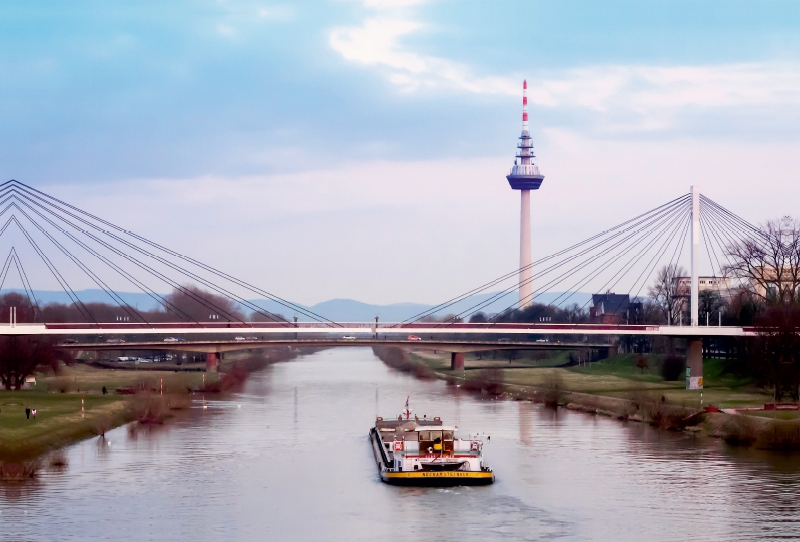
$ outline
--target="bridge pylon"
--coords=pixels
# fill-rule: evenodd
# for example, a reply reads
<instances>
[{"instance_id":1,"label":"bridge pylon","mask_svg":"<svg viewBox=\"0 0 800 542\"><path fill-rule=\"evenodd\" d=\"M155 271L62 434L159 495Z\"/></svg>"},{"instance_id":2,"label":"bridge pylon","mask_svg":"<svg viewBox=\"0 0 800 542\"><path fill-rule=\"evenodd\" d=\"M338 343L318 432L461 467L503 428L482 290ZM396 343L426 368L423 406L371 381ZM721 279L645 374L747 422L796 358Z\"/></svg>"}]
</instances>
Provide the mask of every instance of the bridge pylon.
<instances>
[{"instance_id":1,"label":"bridge pylon","mask_svg":"<svg viewBox=\"0 0 800 542\"><path fill-rule=\"evenodd\" d=\"M699 187L691 186L691 229L690 252L691 258L690 263L691 271L690 297L691 327L699 327L699 274L698 269L701 228L700 223L700 194ZM702 338L697 337L688 340L687 357L687 378L686 385L687 389L703 389L703 377Z\"/></svg>"},{"instance_id":2,"label":"bridge pylon","mask_svg":"<svg viewBox=\"0 0 800 542\"><path fill-rule=\"evenodd\" d=\"M451 370L455 371L458 370L464 370L464 352L451 352Z\"/></svg>"},{"instance_id":3,"label":"bridge pylon","mask_svg":"<svg viewBox=\"0 0 800 542\"><path fill-rule=\"evenodd\" d=\"M220 354L216 353L206 353L206 372L211 372L215 373L219 371L220 359Z\"/></svg>"}]
</instances>

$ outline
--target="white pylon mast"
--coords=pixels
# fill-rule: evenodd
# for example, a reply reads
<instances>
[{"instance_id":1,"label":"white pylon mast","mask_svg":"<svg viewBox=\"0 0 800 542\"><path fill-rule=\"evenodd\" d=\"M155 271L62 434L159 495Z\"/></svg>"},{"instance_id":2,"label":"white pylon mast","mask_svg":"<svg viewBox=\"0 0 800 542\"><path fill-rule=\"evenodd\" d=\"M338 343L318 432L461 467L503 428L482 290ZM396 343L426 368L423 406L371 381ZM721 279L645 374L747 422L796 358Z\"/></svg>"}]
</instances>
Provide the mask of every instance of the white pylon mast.
<instances>
[{"instance_id":1,"label":"white pylon mast","mask_svg":"<svg viewBox=\"0 0 800 542\"><path fill-rule=\"evenodd\" d=\"M691 259L690 263L691 271L691 299L690 303L691 311L691 326L699 326L699 275L698 271L699 259L700 227L699 202L700 196L699 187L691 186L691 200L692 204L691 217Z\"/></svg>"}]
</instances>

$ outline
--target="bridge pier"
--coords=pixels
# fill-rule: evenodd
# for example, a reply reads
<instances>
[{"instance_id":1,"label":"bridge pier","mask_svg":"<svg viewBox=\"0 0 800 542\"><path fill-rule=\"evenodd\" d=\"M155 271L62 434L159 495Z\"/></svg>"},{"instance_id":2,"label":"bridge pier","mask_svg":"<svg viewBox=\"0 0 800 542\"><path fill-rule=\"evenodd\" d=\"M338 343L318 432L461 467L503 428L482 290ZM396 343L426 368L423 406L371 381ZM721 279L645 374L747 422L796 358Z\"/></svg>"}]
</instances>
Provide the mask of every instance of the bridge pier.
<instances>
[{"instance_id":1,"label":"bridge pier","mask_svg":"<svg viewBox=\"0 0 800 542\"><path fill-rule=\"evenodd\" d=\"M451 370L464 370L464 353L460 352L451 352Z\"/></svg>"},{"instance_id":2,"label":"bridge pier","mask_svg":"<svg viewBox=\"0 0 800 542\"><path fill-rule=\"evenodd\" d=\"M215 353L206 353L206 372L218 372L220 363L219 354Z\"/></svg>"},{"instance_id":3,"label":"bridge pier","mask_svg":"<svg viewBox=\"0 0 800 542\"><path fill-rule=\"evenodd\" d=\"M687 389L703 389L703 350L701 338L694 338L688 340L687 357Z\"/></svg>"}]
</instances>

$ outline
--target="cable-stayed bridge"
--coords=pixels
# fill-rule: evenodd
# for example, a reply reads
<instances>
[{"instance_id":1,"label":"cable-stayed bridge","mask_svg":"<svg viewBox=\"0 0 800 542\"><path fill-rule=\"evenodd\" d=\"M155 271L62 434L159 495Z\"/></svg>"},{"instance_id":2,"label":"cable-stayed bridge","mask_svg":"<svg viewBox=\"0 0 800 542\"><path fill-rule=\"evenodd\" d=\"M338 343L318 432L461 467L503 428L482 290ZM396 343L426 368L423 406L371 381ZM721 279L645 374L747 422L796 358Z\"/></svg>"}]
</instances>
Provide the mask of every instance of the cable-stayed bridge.
<instances>
[{"instance_id":1,"label":"cable-stayed bridge","mask_svg":"<svg viewBox=\"0 0 800 542\"><path fill-rule=\"evenodd\" d=\"M336 322L275 294L19 182L12 180L0 185L0 258L6 253L0 276L0 290L12 284L23 293L21 306L9 307L8 323L0 325L0 335L49 335L102 347L97 338L140 337L136 342L166 349L217 347L216 353L237 348L252 348L252 341L327 345L408 344L461 352L466 348L543 348L542 335L550 338L546 346L587 344L608 346L610 336L664 336L690 339L689 358L697 357L697 343L704 337L739 337L754 334L756 330L739 326L723 326L719 307L701 307L700 291L716 288L720 296L730 283L726 275L731 245L763 242L763 231L696 191L677 198L450 299L401 322ZM604 308L575 303L576 293L588 291L626 297L635 304L652 290L653 281L663 269L681 270L683 263L689 266L688 276L671 276L670 281L686 280L690 286L677 303L667 298L663 323L646 323L637 308L612 322L604 320ZM36 290L62 290L72 302L68 305L41 305L35 297ZM121 292L132 289L148 296L159 309L144 311L130 305ZM84 302L77 292L86 286L102 290L108 298L105 304ZM489 315L484 310L508 300L505 309ZM713 279L714 286L701 285L701 268ZM269 301L280 313L251 300L255 297ZM164 343L162 338L180 336L184 344ZM515 321L519 307L525 307L524 322ZM595 321L585 318L588 309Z\"/></svg>"}]
</instances>

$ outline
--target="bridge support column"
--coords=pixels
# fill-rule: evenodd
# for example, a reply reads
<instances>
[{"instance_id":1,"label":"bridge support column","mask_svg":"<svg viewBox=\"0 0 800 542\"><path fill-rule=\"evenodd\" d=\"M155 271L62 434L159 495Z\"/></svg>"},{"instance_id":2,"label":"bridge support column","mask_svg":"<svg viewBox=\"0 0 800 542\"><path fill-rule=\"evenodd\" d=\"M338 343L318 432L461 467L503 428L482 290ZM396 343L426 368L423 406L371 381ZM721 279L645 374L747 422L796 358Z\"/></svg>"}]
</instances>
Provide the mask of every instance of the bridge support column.
<instances>
[{"instance_id":1,"label":"bridge support column","mask_svg":"<svg viewBox=\"0 0 800 542\"><path fill-rule=\"evenodd\" d=\"M687 357L687 389L703 389L703 359L702 355L703 351L702 343L702 339L697 338L688 340Z\"/></svg>"},{"instance_id":2,"label":"bridge support column","mask_svg":"<svg viewBox=\"0 0 800 542\"><path fill-rule=\"evenodd\" d=\"M464 353L458 352L451 352L451 370L464 370Z\"/></svg>"},{"instance_id":3,"label":"bridge support column","mask_svg":"<svg viewBox=\"0 0 800 542\"><path fill-rule=\"evenodd\" d=\"M219 358L219 354L215 353L206 353L206 372L219 372L219 366L220 362Z\"/></svg>"}]
</instances>

